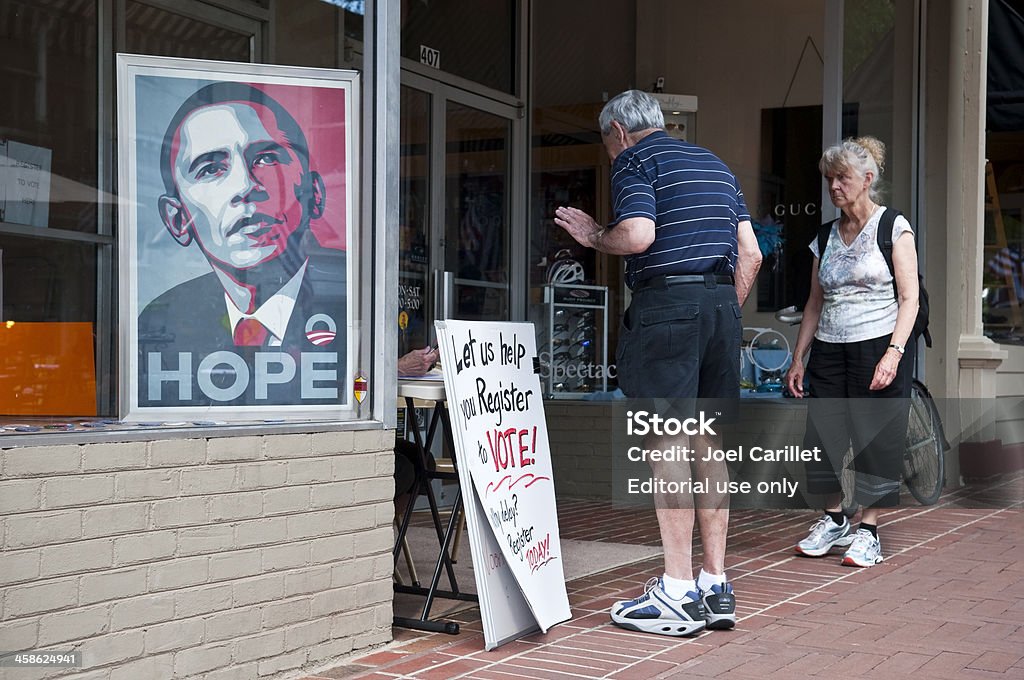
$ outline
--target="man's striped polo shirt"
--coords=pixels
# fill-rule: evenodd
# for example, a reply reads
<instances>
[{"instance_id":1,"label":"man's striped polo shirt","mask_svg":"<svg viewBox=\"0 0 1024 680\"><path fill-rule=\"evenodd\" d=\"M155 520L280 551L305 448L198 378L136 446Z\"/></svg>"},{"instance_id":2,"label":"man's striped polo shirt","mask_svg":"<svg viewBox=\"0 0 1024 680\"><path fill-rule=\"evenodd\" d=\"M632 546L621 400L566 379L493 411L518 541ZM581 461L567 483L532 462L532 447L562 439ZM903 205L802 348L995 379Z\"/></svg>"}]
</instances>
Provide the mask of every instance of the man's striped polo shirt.
<instances>
[{"instance_id":1,"label":"man's striped polo shirt","mask_svg":"<svg viewBox=\"0 0 1024 680\"><path fill-rule=\"evenodd\" d=\"M656 223L655 242L642 254L626 256L626 284L635 289L637 283L656 276L706 273L734 273L737 253L737 224L750 219L738 181L726 165L716 156L704 148L669 137L664 131L657 131L644 138L636 145L620 153L612 167L613 226L630 217L647 217Z\"/></svg>"}]
</instances>

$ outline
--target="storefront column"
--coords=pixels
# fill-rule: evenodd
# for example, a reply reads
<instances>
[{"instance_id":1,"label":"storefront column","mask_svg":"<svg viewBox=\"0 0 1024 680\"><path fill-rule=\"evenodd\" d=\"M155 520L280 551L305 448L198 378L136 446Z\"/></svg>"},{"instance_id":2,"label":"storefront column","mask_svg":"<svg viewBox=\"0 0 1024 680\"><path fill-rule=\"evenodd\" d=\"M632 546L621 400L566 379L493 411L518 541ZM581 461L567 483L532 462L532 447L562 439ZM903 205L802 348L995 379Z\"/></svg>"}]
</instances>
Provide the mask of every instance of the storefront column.
<instances>
[{"instance_id":1,"label":"storefront column","mask_svg":"<svg viewBox=\"0 0 1024 680\"><path fill-rule=\"evenodd\" d=\"M949 385L957 388L949 393L962 399L995 398L995 370L1006 356L1005 352L983 334L981 310L981 291L983 260L984 206L983 178L985 138L985 119L984 106L986 91L988 2L984 0L959 0L950 6L950 82L948 106L949 127L947 158L948 177L947 208L948 222L947 281L957 281L956 273L960 274L961 287L948 290L947 312L950 320L959 318L959 335L956 348L957 365L950 368Z\"/></svg>"},{"instance_id":2,"label":"storefront column","mask_svg":"<svg viewBox=\"0 0 1024 680\"><path fill-rule=\"evenodd\" d=\"M983 257L984 211L983 171L984 167L988 0L959 0L950 6L947 177L947 328L960 330L946 336L944 353L948 358L955 352L957 363L947 362L947 396L958 397L944 415L948 430L959 443L947 458L947 479L953 484L960 476L962 463L973 461L1000 445L995 437L996 370L1006 356L1005 352L983 334L981 299ZM960 286L951 285L959 280Z\"/></svg>"}]
</instances>

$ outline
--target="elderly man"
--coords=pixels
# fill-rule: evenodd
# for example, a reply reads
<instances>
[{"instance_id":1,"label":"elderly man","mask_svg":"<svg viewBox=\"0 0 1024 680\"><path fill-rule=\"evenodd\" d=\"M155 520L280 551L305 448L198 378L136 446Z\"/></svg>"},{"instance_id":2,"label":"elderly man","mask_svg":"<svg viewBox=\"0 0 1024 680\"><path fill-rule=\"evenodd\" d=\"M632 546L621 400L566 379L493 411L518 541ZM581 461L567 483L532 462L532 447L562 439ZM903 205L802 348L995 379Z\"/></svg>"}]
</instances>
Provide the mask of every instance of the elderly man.
<instances>
[{"instance_id":1,"label":"elderly man","mask_svg":"<svg viewBox=\"0 0 1024 680\"><path fill-rule=\"evenodd\" d=\"M616 354L620 386L628 397L672 400L670 408L692 408L694 399L737 399L739 392L739 344L742 332L740 307L750 291L761 257L739 183L727 166L710 151L667 136L659 103L647 93L633 90L619 94L606 104L599 117L603 142L612 162L613 222L605 228L580 209L557 207L554 221L582 245L626 258L626 281L633 293ZM725 573L728 497L685 500L656 493L654 500L665 554L665 571L636 599L617 602L610 608L613 622L627 629L676 636L695 634L706 627L724 629L735 626L735 601ZM708 434L652 441L652 448L687 446L700 452L718 443ZM692 535L696 516L703 545L703 564L698 579L692 578ZM679 463L652 463L654 476L667 479L680 476ZM724 478L724 464L695 467L701 477Z\"/></svg>"},{"instance_id":2,"label":"elderly man","mask_svg":"<svg viewBox=\"0 0 1024 680\"><path fill-rule=\"evenodd\" d=\"M139 316L140 354L139 400L141 405L263 405L336 403L345 353L345 253L321 248L310 229L310 221L323 215L327 189L319 173L310 168L310 154L303 131L288 110L261 90L247 84L227 82L208 85L190 96L172 117L161 149L161 170L166 192L158 201L159 216L170 235L183 247L196 244L213 271L174 287L153 300Z\"/></svg>"}]
</instances>

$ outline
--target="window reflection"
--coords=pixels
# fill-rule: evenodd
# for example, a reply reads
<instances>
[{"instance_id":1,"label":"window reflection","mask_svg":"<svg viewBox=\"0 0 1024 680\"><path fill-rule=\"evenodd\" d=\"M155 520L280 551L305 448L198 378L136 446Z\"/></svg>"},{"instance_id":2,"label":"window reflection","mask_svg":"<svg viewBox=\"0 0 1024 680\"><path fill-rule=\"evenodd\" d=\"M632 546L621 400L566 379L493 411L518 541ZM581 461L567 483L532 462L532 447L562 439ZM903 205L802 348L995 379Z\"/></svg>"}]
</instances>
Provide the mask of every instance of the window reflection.
<instances>
[{"instance_id":1,"label":"window reflection","mask_svg":"<svg viewBox=\"0 0 1024 680\"><path fill-rule=\"evenodd\" d=\"M194 58L213 58L230 61L250 62L251 50L251 36L232 31L209 23L201 22L179 14L173 13L139 2L128 1L125 12L127 50L129 53Z\"/></svg>"},{"instance_id":2,"label":"window reflection","mask_svg":"<svg viewBox=\"0 0 1024 680\"><path fill-rule=\"evenodd\" d=\"M986 139L985 216L982 320L986 334L998 343L1024 345L1024 203L1024 104L1018 94L1024 86L1020 65L1024 62L1024 18L1006 0L993 0L989 11L987 132Z\"/></svg>"},{"instance_id":3,"label":"window reflection","mask_svg":"<svg viewBox=\"0 0 1024 680\"><path fill-rule=\"evenodd\" d=\"M460 105L449 103L447 111L446 198L446 270L455 272L457 286L455 291L457 319L508 319L508 220L509 122L505 119Z\"/></svg>"},{"instance_id":4,"label":"window reflection","mask_svg":"<svg viewBox=\"0 0 1024 680\"><path fill-rule=\"evenodd\" d=\"M22 185L17 200L13 200L6 186L0 205L0 221L94 233L97 227L96 189L97 179L97 100L96 83L97 39L95 3L54 0L10 0L0 3L0 64L6 105L0 120L1 164L19 167L20 179L37 186ZM33 201L35 210L24 210L18 201ZM26 167L35 165L39 172L26 177Z\"/></svg>"},{"instance_id":5,"label":"window reflection","mask_svg":"<svg viewBox=\"0 0 1024 680\"><path fill-rule=\"evenodd\" d=\"M418 63L425 63L440 70L506 93L513 93L513 59L515 44L515 0L475 0L471 2L456 0L401 0L401 55ZM420 54L423 47L437 51L436 57Z\"/></svg>"},{"instance_id":6,"label":"window reflection","mask_svg":"<svg viewBox=\"0 0 1024 680\"><path fill-rule=\"evenodd\" d=\"M429 261L429 131L429 97L426 93L402 87L401 104L399 218L399 307L398 314L399 336L399 356L426 345L429 336L427 300Z\"/></svg>"}]
</instances>

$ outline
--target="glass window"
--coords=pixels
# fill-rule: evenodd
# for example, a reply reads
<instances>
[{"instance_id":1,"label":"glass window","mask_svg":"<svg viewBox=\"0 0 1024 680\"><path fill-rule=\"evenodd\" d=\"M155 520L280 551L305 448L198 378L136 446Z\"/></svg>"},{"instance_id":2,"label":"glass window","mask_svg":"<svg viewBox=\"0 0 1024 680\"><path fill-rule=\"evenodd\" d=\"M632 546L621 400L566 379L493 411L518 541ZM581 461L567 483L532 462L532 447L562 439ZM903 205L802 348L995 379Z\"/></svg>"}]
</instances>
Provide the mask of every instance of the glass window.
<instances>
[{"instance_id":1,"label":"glass window","mask_svg":"<svg viewBox=\"0 0 1024 680\"><path fill-rule=\"evenodd\" d=\"M401 56L503 92L514 94L514 62L516 15L517 2L513 0L475 0L469 3L457 0L401 0Z\"/></svg>"},{"instance_id":2,"label":"glass window","mask_svg":"<svg viewBox=\"0 0 1024 680\"><path fill-rule=\"evenodd\" d=\"M251 60L253 36L158 8L141 2L128 1L125 8L126 42L127 52L137 54L246 62Z\"/></svg>"},{"instance_id":3,"label":"glass window","mask_svg":"<svg viewBox=\"0 0 1024 680\"><path fill-rule=\"evenodd\" d=\"M910 3L897 3L892 0L847 0L844 4L843 70L844 74L843 92L845 135L874 136L886 145L886 162L882 177L885 203L913 217L912 167L913 139L912 130L914 97L913 54L915 17Z\"/></svg>"},{"instance_id":4,"label":"glass window","mask_svg":"<svg viewBox=\"0 0 1024 680\"><path fill-rule=\"evenodd\" d=\"M97 385L97 379L110 381L109 374L97 376L95 365L97 354L97 247L90 243L0 235L0 411L0 415L19 415L96 416L98 388L110 389L111 385Z\"/></svg>"},{"instance_id":5,"label":"glass window","mask_svg":"<svg viewBox=\"0 0 1024 680\"><path fill-rule=\"evenodd\" d=\"M353 0L295 0L284 4L253 0L251 10L236 4L157 0L125 0L122 11L100 27L96 3L61 0L0 0L0 68L11 104L0 115L0 425L2 431L12 419L33 417L23 429L79 429L80 425L117 427L120 399L115 351L119 336L116 288L124 288L128 272L119 272L114 257L115 239L126 227L115 222L118 199L104 181L115 174L121 159L115 152L114 135L101 139L118 114L114 87L102 91L97 69L116 55L99 53L100 46L118 44L128 53L249 63L274 55L276 64L361 69L364 46L363 3ZM350 147L314 143L340 129L343 118L335 96L325 91L315 107L291 97L286 84L267 85L297 119L308 123L309 148L300 149L323 170L322 182L308 182L317 199L310 204L320 222L309 227L318 255L307 262L304 270L313 287L343 301L359 272L346 271L347 249L364 247L351 232L361 222L358 192L345 201L345 186L359 187L347 168L331 160L349 150L358 160L363 140L354 137ZM174 241L166 225L172 221L169 202L146 201L137 205L142 243ZM357 309L369 308L361 298L344 303L358 311L342 316L335 329L318 321L302 335L311 343L368 329ZM199 269L142 259L139 272L168 272L181 281L199 279ZM343 358L344 372L337 377L338 402L352 402L350 364ZM206 379L211 390L227 390L224 364L213 367ZM295 360L297 371L310 371L314 390L323 387L322 367ZM151 135L134 146L143 155L161 152L161 141ZM148 327L139 345L160 346L168 336ZM137 291L151 303L160 291L148 284ZM263 149L252 162L262 168L273 150ZM360 116L362 108L355 99L349 112ZM157 174L156 196L166 193ZM265 115L258 124L273 127ZM245 287L245 277L231 281ZM122 137L121 151L131 145ZM326 202L324 187L333 188Z\"/></svg>"},{"instance_id":6,"label":"glass window","mask_svg":"<svg viewBox=\"0 0 1024 680\"><path fill-rule=\"evenodd\" d=\"M1021 3L993 0L990 5L989 20L988 88L986 150L984 262L983 277L983 322L986 335L1003 344L1024 345L1024 202L1024 106L1019 95L1024 86L1024 17Z\"/></svg>"},{"instance_id":7,"label":"glass window","mask_svg":"<svg viewBox=\"0 0 1024 680\"><path fill-rule=\"evenodd\" d=\"M471 108L449 102L447 106L446 201L445 243L457 246L445 248L445 269L455 273L455 298L453 311L455 318L475 320L508 319L508 238L509 208L508 183L510 122L506 119Z\"/></svg>"},{"instance_id":8,"label":"glass window","mask_svg":"<svg viewBox=\"0 0 1024 680\"><path fill-rule=\"evenodd\" d=\"M589 393L614 389L614 369L601 364L613 360L619 316L625 305L622 259L582 247L553 222L556 207L569 206L583 210L605 225L611 220L609 160L599 132L598 117L604 99L634 85L636 78L636 56L637 44L636 7L613 0L602 0L588 5L589 14L602 20L580 23L579 8L569 3L535 3L533 7L533 43L532 174L529 185L531 208L528 251L529 319L535 323L542 384L548 397L582 399ZM599 288L576 288L577 295L586 291L607 304L607 308L560 303L546 286L555 283ZM610 319L611 337L605 337L605 322ZM567 25L579 30L565 31ZM589 306L594 300L583 298Z\"/></svg>"},{"instance_id":9,"label":"glass window","mask_svg":"<svg viewBox=\"0 0 1024 680\"><path fill-rule=\"evenodd\" d=\"M29 237L9 236L0 241L0 269L3 275L2 321L23 322L93 322L96 314L96 247L92 244L69 241L45 240ZM68 285L67 272L76 272L76 279L83 285Z\"/></svg>"},{"instance_id":10,"label":"glass window","mask_svg":"<svg viewBox=\"0 0 1024 680\"><path fill-rule=\"evenodd\" d=\"M983 283L983 307L982 316L985 334L997 342L1005 344L1024 344L1024 233L1024 129L1018 131L988 132L986 146L987 163L985 189L986 196Z\"/></svg>"},{"instance_id":11,"label":"glass window","mask_svg":"<svg viewBox=\"0 0 1024 680\"><path fill-rule=\"evenodd\" d=\"M757 211L750 204L755 195L747 192L748 205L751 209L754 229L764 257L757 279L756 294L758 312L772 312L792 304L802 306L809 296L813 260L807 246L815 236L823 218L819 208L822 180L816 164L822 153L822 105L768 108L761 110L761 162L760 205Z\"/></svg>"},{"instance_id":12,"label":"glass window","mask_svg":"<svg viewBox=\"0 0 1024 680\"><path fill-rule=\"evenodd\" d=\"M0 194L0 222L92 233L97 233L97 81L96 77L97 41L95 2L71 3L58 0L3 0L0 4L0 71L3 75L5 105L0 116L0 159L4 169L3 190Z\"/></svg>"},{"instance_id":13,"label":"glass window","mask_svg":"<svg viewBox=\"0 0 1024 680\"><path fill-rule=\"evenodd\" d=\"M341 34L341 8L307 0L290 4L274 30L280 52L292 63L273 69L227 66L198 69L189 61L121 60L119 72L122 193L120 239L127 288L125 374L131 386L122 397L132 418L158 419L193 413L230 419L257 420L272 412L277 417L340 419L357 416L351 386L361 344L347 331L361 327L358 298L348 299L358 274L357 241L359 139L353 136L361 110L352 72L332 70L343 55L335 49ZM226 51L239 47L229 39L219 46ZM322 71L307 71L306 65L332 68Z\"/></svg>"},{"instance_id":14,"label":"glass window","mask_svg":"<svg viewBox=\"0 0 1024 680\"><path fill-rule=\"evenodd\" d=\"M432 335L428 324L432 316L428 308L427 292L430 288L429 274L430 270L429 233L430 228L429 135L429 114L430 96L426 93L403 86L401 98L399 243L399 307L398 314L399 336L399 356L425 346Z\"/></svg>"},{"instance_id":15,"label":"glass window","mask_svg":"<svg viewBox=\"0 0 1024 680\"><path fill-rule=\"evenodd\" d=\"M751 187L745 191L764 259L756 281L757 311L769 313L790 305L803 306L809 294L812 257L807 247L834 208L829 202L820 207L823 183L817 165L821 155L822 120L821 89L816 90L813 104L764 107L761 111L761 178L759 195ZM896 3L889 0L848 0L844 3L842 107L841 138L865 135L875 136L886 145L886 161L881 184L884 204L895 207L913 219L912 165L914 80L913 75L914 17L910 3ZM805 42L799 59L791 72L788 96L813 73L819 73L823 61L817 42Z\"/></svg>"},{"instance_id":16,"label":"glass window","mask_svg":"<svg viewBox=\"0 0 1024 680\"><path fill-rule=\"evenodd\" d=\"M97 392L110 387L110 373L97 376L97 278L98 254L110 240L97 236L98 202L114 198L97 191L97 20L94 3L6 0L0 3L0 66L8 104L0 115L0 415L97 415Z\"/></svg>"},{"instance_id":17,"label":"glass window","mask_svg":"<svg viewBox=\"0 0 1024 680\"><path fill-rule=\"evenodd\" d=\"M326 68L347 68L362 69L364 48L363 42L364 2L351 0L292 0L286 3L277 3L275 16L276 42L274 46L275 63Z\"/></svg>"}]
</instances>

